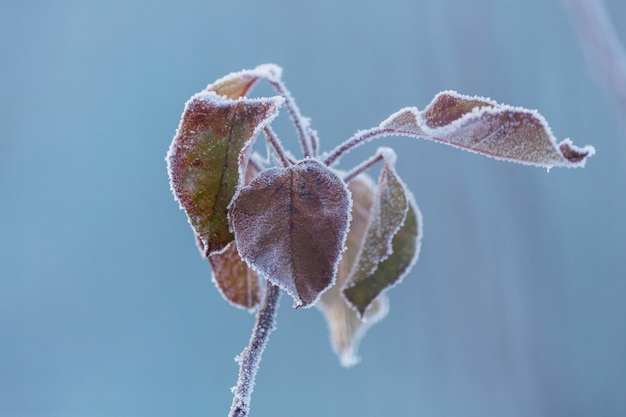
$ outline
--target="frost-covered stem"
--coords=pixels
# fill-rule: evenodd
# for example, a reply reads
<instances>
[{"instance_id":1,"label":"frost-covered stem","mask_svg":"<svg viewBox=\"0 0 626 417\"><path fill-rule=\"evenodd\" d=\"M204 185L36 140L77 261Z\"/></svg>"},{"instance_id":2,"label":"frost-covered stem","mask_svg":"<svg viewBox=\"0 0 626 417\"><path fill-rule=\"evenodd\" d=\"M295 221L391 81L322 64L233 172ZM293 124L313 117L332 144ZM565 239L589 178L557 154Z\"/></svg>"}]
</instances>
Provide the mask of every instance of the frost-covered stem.
<instances>
[{"instance_id":1,"label":"frost-covered stem","mask_svg":"<svg viewBox=\"0 0 626 417\"><path fill-rule=\"evenodd\" d=\"M287 167L291 165L289 158L288 158L284 149L280 141L275 133L272 128L268 126L264 128L264 132L266 136L266 139L270 144L276 153L280 160L281 164L285 167Z\"/></svg>"},{"instance_id":2,"label":"frost-covered stem","mask_svg":"<svg viewBox=\"0 0 626 417\"><path fill-rule=\"evenodd\" d=\"M367 130L359 131L349 139L334 149L323 161L327 166L331 166L338 162L341 157L349 151L372 139L394 133L394 131L390 129L382 129L377 127Z\"/></svg>"},{"instance_id":3,"label":"frost-covered stem","mask_svg":"<svg viewBox=\"0 0 626 417\"><path fill-rule=\"evenodd\" d=\"M360 174L364 172L375 164L383 159L382 153L378 152L376 154L355 167L344 176L344 182L348 183L353 179Z\"/></svg>"},{"instance_id":4,"label":"frost-covered stem","mask_svg":"<svg viewBox=\"0 0 626 417\"><path fill-rule=\"evenodd\" d=\"M311 129L309 131L310 135L312 151L312 155L313 157L317 157L319 148L319 138L316 131Z\"/></svg>"},{"instance_id":5,"label":"frost-covered stem","mask_svg":"<svg viewBox=\"0 0 626 417\"><path fill-rule=\"evenodd\" d=\"M234 396L229 415L229 417L247 417L250 410L250 402L255 380L261 357L271 333L275 328L275 321L276 313L280 296L280 288L267 281L265 293L262 304L257 314L256 322L248 345L237 359L240 366L239 374L237 384L233 389Z\"/></svg>"},{"instance_id":6,"label":"frost-covered stem","mask_svg":"<svg viewBox=\"0 0 626 417\"><path fill-rule=\"evenodd\" d=\"M272 86L285 100L285 105L288 111L290 117L296 129L300 142L304 157L308 157L312 156L312 152L310 138L306 131L306 124L304 119L295 103L294 99L281 81L277 80L271 80L267 80Z\"/></svg>"}]
</instances>

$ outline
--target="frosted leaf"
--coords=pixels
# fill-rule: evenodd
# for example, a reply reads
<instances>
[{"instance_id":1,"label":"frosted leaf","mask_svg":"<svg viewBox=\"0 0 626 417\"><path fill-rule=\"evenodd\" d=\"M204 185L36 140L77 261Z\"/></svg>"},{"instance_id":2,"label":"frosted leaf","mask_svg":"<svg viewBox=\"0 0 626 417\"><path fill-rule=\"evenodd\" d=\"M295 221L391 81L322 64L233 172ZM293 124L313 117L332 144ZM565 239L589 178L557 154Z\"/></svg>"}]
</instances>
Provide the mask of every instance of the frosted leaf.
<instances>
[{"instance_id":1,"label":"frosted leaf","mask_svg":"<svg viewBox=\"0 0 626 417\"><path fill-rule=\"evenodd\" d=\"M259 277L256 271L251 270L246 263L240 257L235 242L231 241L226 247L223 252L214 254L208 257L212 267L212 279L222 296L233 305L240 308L251 310L257 307L261 300L262 290Z\"/></svg>"},{"instance_id":2,"label":"frosted leaf","mask_svg":"<svg viewBox=\"0 0 626 417\"><path fill-rule=\"evenodd\" d=\"M282 97L231 100L220 96L213 92L202 92L193 96L187 103L180 123L167 155L168 170L171 188L175 197L186 214L207 255L221 251L234 238L230 232L227 217L227 209L237 188L243 181L251 147L259 131L277 115L279 106L283 103Z\"/></svg>"},{"instance_id":3,"label":"frosted leaf","mask_svg":"<svg viewBox=\"0 0 626 417\"><path fill-rule=\"evenodd\" d=\"M361 341L370 327L386 316L389 308L387 297L383 296L377 298L366 312L362 320L358 315L357 312L346 303L338 285L334 285L322 295L317 305L324 315L329 327L331 343L334 351L338 356L342 365L346 367L352 366L358 363L360 359L358 355L358 348Z\"/></svg>"},{"instance_id":4,"label":"frosted leaf","mask_svg":"<svg viewBox=\"0 0 626 417\"><path fill-rule=\"evenodd\" d=\"M334 282L340 257L344 247L349 219L351 200L345 184L334 172L317 160L306 159L286 168L271 168L262 172L247 186L240 189L235 197L229 210L229 217L241 257L252 267L258 270L273 283L286 291L294 298L295 306L307 307L313 305L321 294Z\"/></svg>"},{"instance_id":5,"label":"frosted leaf","mask_svg":"<svg viewBox=\"0 0 626 417\"><path fill-rule=\"evenodd\" d=\"M358 315L354 309L347 305L341 291L347 280L348 274L354 263L358 254L367 226L374 195L374 184L368 176L361 174L347 184L351 193L353 201L350 226L346 241L347 248L342 257L338 270L336 283L327 291L322 294L317 306L324 315L329 327L331 343L335 352L339 357L342 365L348 367L356 364L359 360L357 352L360 341L371 326L383 318L388 310L388 301L384 296L375 300L367 311L363 320Z\"/></svg>"},{"instance_id":6,"label":"frosted leaf","mask_svg":"<svg viewBox=\"0 0 626 417\"><path fill-rule=\"evenodd\" d=\"M213 83L206 87L206 91L211 91L231 99L236 99L240 97L245 96L259 79L267 79L272 81L280 79L282 70L279 66L272 64L262 64L251 70L245 70L229 74L217 80Z\"/></svg>"},{"instance_id":7,"label":"frosted leaf","mask_svg":"<svg viewBox=\"0 0 626 417\"><path fill-rule=\"evenodd\" d=\"M438 94L422 113L413 107L401 109L380 124L379 128L387 133L420 137L440 142L499 159L549 168L556 166L573 167L584 167L587 157L595 153L593 146L575 147L568 138L558 143L546 121L538 112L519 107L498 104L491 100L480 97L465 96L452 91L447 91Z\"/></svg>"},{"instance_id":8,"label":"frosted leaf","mask_svg":"<svg viewBox=\"0 0 626 417\"><path fill-rule=\"evenodd\" d=\"M352 287L371 276L381 263L392 254L392 240L405 221L408 208L408 200L406 187L399 178L394 167L396 155L390 148L380 148L378 152L383 158L385 162L379 178L369 215L367 226L362 240L357 258L350 271L345 286ZM358 297L359 304L356 300L349 300L358 311L363 314L372 300L379 294L368 294L367 297ZM396 277L388 277L390 281L388 285L394 284ZM380 283L379 293L386 287L385 283Z\"/></svg>"},{"instance_id":9,"label":"frosted leaf","mask_svg":"<svg viewBox=\"0 0 626 417\"><path fill-rule=\"evenodd\" d=\"M384 291L400 283L416 262L420 251L422 234L422 221L421 214L413 199L409 195L409 208L403 225L393 238L392 245L392 254L380 263L372 274L359 281L349 285L343 290L343 294L350 304L356 308L361 315L367 314L373 300L380 298Z\"/></svg>"}]
</instances>

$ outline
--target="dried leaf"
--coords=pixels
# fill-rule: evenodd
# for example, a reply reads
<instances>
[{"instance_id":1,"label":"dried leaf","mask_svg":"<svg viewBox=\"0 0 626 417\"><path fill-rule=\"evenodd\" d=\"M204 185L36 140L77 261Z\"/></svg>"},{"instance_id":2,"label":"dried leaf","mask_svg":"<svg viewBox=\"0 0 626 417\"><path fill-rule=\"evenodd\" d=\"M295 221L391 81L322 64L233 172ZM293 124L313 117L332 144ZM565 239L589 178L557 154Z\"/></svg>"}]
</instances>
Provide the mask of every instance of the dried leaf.
<instances>
[{"instance_id":1,"label":"dried leaf","mask_svg":"<svg viewBox=\"0 0 626 417\"><path fill-rule=\"evenodd\" d=\"M235 306L250 310L256 308L260 302L262 294L262 289L258 274L250 268L240 257L234 241L227 245L223 252L208 256L212 267L212 279L218 289L225 299Z\"/></svg>"},{"instance_id":2,"label":"dried leaf","mask_svg":"<svg viewBox=\"0 0 626 417\"><path fill-rule=\"evenodd\" d=\"M347 188L343 182L334 172L317 160L307 159L287 168L271 168L262 172L247 186L239 190L229 210L229 216L240 254L247 263L259 271L273 283L286 291L293 297L296 306L308 307L316 302L320 294L334 282L340 257L346 238L351 202Z\"/></svg>"},{"instance_id":3,"label":"dried leaf","mask_svg":"<svg viewBox=\"0 0 626 417\"><path fill-rule=\"evenodd\" d=\"M229 74L219 79L207 87L205 91L211 91L231 99L236 99L246 95L258 80L261 78L274 80L280 78L282 72L281 68L273 64L263 64L251 70L245 70Z\"/></svg>"},{"instance_id":4,"label":"dried leaf","mask_svg":"<svg viewBox=\"0 0 626 417\"><path fill-rule=\"evenodd\" d=\"M348 188L351 192L353 204L351 213L352 217L346 243L347 248L343 255L339 266L336 283L327 291L323 293L317 306L324 315L328 323L333 349L340 359L342 365L347 367L355 365L359 360L357 353L359 343L369 328L384 317L388 310L388 302L386 297L378 297L367 311L363 320L359 318L356 311L347 304L341 292L360 249L367 227L374 196L374 184L366 175L360 175L348 183Z\"/></svg>"},{"instance_id":5,"label":"dried leaf","mask_svg":"<svg viewBox=\"0 0 626 417\"><path fill-rule=\"evenodd\" d=\"M258 132L276 116L283 101L282 97L231 100L219 96L213 92L203 92L195 95L187 102L179 127L168 152L167 158L171 189L187 216L207 255L222 251L233 238L229 230L227 215L227 209L238 186L242 183L251 147Z\"/></svg>"},{"instance_id":6,"label":"dried leaf","mask_svg":"<svg viewBox=\"0 0 626 417\"><path fill-rule=\"evenodd\" d=\"M415 108L403 108L381 123L380 128L394 134L422 137L451 145L499 159L549 168L554 166L583 167L587 157L595 153L593 146L575 147L568 138L558 144L545 119L536 111L505 105L500 105L493 101L479 97L464 96L452 91L447 91L438 94L422 113Z\"/></svg>"},{"instance_id":7,"label":"dried leaf","mask_svg":"<svg viewBox=\"0 0 626 417\"><path fill-rule=\"evenodd\" d=\"M330 289L322 294L320 301L317 305L325 316L329 327L331 342L333 349L338 356L342 365L348 367L355 365L359 362L358 350L359 344L370 327L385 317L389 309L389 304L388 299L384 295L379 297L373 301L362 319L359 316L356 311L347 304L338 285L333 285Z\"/></svg>"},{"instance_id":8,"label":"dried leaf","mask_svg":"<svg viewBox=\"0 0 626 417\"><path fill-rule=\"evenodd\" d=\"M401 282L402 278L409 272L416 261L419 253L422 235L421 228L421 215L413 200L409 198L409 207L405 221L400 229L393 238L391 255L378 265L377 269L369 276L349 286L343 290L343 294L352 306L356 308L361 315L367 315L373 300L379 299L383 292Z\"/></svg>"}]
</instances>

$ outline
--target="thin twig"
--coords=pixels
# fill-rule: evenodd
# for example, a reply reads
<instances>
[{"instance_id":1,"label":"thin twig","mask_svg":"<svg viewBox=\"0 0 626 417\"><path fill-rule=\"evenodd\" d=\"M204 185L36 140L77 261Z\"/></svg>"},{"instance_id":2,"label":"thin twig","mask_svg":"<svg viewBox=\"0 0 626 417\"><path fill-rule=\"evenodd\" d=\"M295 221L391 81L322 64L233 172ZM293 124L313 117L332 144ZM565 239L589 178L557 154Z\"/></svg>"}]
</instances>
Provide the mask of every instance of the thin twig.
<instances>
[{"instance_id":1,"label":"thin twig","mask_svg":"<svg viewBox=\"0 0 626 417\"><path fill-rule=\"evenodd\" d=\"M304 157L309 157L313 155L311 147L310 138L306 131L307 124L300 112L293 98L282 82L278 80L268 79L268 81L272 86L285 100L285 105L288 111L290 117L296 129L300 142Z\"/></svg>"},{"instance_id":2,"label":"thin twig","mask_svg":"<svg viewBox=\"0 0 626 417\"><path fill-rule=\"evenodd\" d=\"M282 145L282 144L273 130L270 126L264 127L264 134L265 132L267 142L271 145L274 150L279 158L281 163L285 168L291 165L290 160L287 155L285 150Z\"/></svg>"},{"instance_id":3,"label":"thin twig","mask_svg":"<svg viewBox=\"0 0 626 417\"><path fill-rule=\"evenodd\" d=\"M251 397L261 357L271 333L275 328L275 321L276 313L280 296L280 288L267 281L264 298L261 307L258 312L255 325L248 345L237 359L240 365L240 369L237 384L233 389L234 396L232 405L230 410L229 417L247 417L249 413Z\"/></svg>"},{"instance_id":4,"label":"thin twig","mask_svg":"<svg viewBox=\"0 0 626 417\"><path fill-rule=\"evenodd\" d=\"M311 147L312 149L312 154L313 158L318 156L319 146L319 138L316 131L312 129L309 129Z\"/></svg>"},{"instance_id":5,"label":"thin twig","mask_svg":"<svg viewBox=\"0 0 626 417\"><path fill-rule=\"evenodd\" d=\"M343 179L346 184L360 174L364 172L375 164L383 159L382 153L378 152L368 159L364 161L355 167L345 175Z\"/></svg>"},{"instance_id":6,"label":"thin twig","mask_svg":"<svg viewBox=\"0 0 626 417\"><path fill-rule=\"evenodd\" d=\"M331 166L338 162L341 157L351 150L372 139L394 133L394 131L390 129L382 129L378 127L367 130L360 131L342 144L335 148L323 161L327 166Z\"/></svg>"}]
</instances>

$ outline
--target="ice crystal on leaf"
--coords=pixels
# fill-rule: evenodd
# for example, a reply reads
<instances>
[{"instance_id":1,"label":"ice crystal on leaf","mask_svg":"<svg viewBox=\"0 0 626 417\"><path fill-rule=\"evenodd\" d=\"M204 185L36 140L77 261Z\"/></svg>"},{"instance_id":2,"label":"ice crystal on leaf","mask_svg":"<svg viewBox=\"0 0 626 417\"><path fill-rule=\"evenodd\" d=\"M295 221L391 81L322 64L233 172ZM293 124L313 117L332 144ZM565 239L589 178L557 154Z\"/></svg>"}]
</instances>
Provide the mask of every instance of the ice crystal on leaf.
<instances>
[{"instance_id":1,"label":"ice crystal on leaf","mask_svg":"<svg viewBox=\"0 0 626 417\"><path fill-rule=\"evenodd\" d=\"M400 135L431 140L502 160L544 167L582 167L595 151L592 146L576 147L568 138L558 143L544 118L537 111L500 104L487 98L466 96L450 91L440 92L422 112L414 107L403 108L372 129L360 131L330 152L319 156L319 138L299 109L281 79L282 69L274 64L264 64L253 69L230 73L211 84L187 101L178 129L167 154L168 173L173 194L187 215L202 253L210 262L218 291L233 305L250 310L260 305L250 344L241 355L239 380L235 390L230 416L247 416L251 392L261 353L272 330L280 291L284 290L293 297L295 307L318 306L328 321L333 347L343 365L350 366L358 362L357 347L367 329L386 315L388 308L387 290L396 285L407 275L417 260L422 238L422 217L414 198L395 170L396 156L392 149L384 147L345 174L333 168L347 152L375 138ZM283 145L270 125L283 105L294 126L303 156L299 161ZM253 144L262 131L275 167L264 168L263 158L253 152ZM273 98L247 98L251 89L260 80L266 81L278 93ZM376 185L365 173L380 161L382 166Z\"/></svg>"},{"instance_id":2,"label":"ice crystal on leaf","mask_svg":"<svg viewBox=\"0 0 626 417\"><path fill-rule=\"evenodd\" d=\"M258 270L272 282L289 293L293 297L296 306L308 307L316 302L320 294L333 283L347 231L351 201L345 184L333 171L316 160L308 159L286 168L271 168L263 172L248 185L240 190L233 200L229 214L240 255L248 264Z\"/></svg>"}]
</instances>

